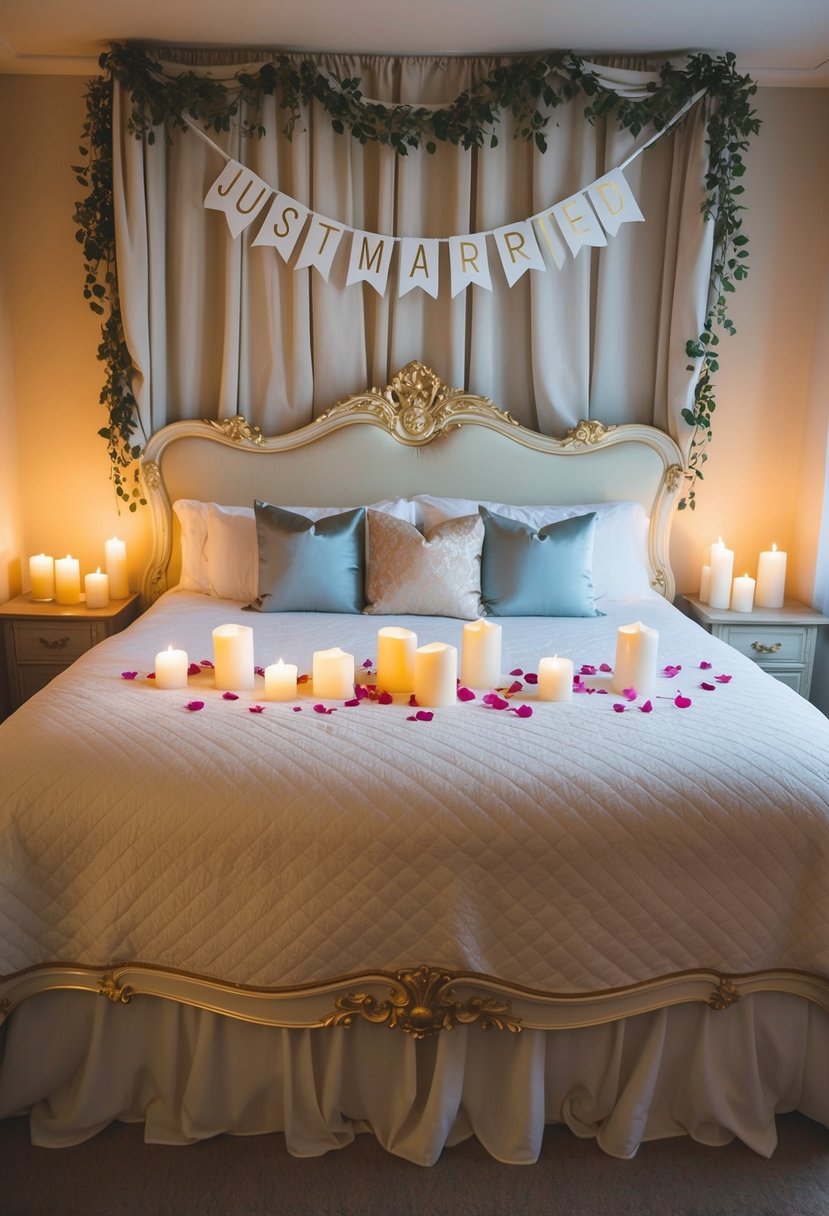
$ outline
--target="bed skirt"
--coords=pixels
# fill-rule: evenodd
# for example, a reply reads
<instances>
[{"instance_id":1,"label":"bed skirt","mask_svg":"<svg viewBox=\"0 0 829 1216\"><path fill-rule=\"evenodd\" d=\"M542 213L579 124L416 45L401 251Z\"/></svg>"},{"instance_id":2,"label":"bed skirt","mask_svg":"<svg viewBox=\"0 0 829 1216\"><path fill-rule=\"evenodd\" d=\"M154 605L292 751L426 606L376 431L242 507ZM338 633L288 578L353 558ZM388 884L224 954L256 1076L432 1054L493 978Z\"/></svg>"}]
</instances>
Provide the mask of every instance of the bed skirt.
<instances>
[{"instance_id":1,"label":"bed skirt","mask_svg":"<svg viewBox=\"0 0 829 1216\"><path fill-rule=\"evenodd\" d=\"M630 1159L644 1141L685 1134L711 1146L737 1139L766 1157L776 1148L775 1114L797 1110L829 1127L829 1094L824 1067L829 1055L829 1015L811 1002L781 992L756 994L719 1013L702 1004L684 1004L589 1028L511 1034L465 1025L422 1041L367 1023L321 1029L286 1029L257 1025L150 996L125 1007L82 992L44 992L22 1002L5 1021L0 1062L0 1118L30 1112L32 1143L48 1147L70 1146L90 1138L114 1120L144 1123L146 1142L183 1145L221 1134L284 1133L288 1152L304 1158L346 1146L360 1132L371 1131L386 1150L418 1165L432 1165L444 1149L473 1135L496 1160L523 1165L537 1160L546 1123L564 1123L579 1137L594 1137L603 1152Z\"/></svg>"}]
</instances>

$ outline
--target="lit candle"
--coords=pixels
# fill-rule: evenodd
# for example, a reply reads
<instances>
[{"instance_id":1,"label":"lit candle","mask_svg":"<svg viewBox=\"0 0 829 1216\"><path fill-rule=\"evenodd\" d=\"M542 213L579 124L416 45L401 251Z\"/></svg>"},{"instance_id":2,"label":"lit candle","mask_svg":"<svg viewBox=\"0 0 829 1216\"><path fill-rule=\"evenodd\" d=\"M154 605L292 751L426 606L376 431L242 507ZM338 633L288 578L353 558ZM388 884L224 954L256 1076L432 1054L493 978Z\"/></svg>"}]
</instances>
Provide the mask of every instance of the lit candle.
<instances>
[{"instance_id":1,"label":"lit candle","mask_svg":"<svg viewBox=\"0 0 829 1216\"><path fill-rule=\"evenodd\" d=\"M227 624L215 628L212 632L214 655L214 675L216 688L226 690L237 689L248 690L254 688L254 662L253 629L247 626L232 624Z\"/></svg>"},{"instance_id":2,"label":"lit candle","mask_svg":"<svg viewBox=\"0 0 829 1216\"><path fill-rule=\"evenodd\" d=\"M573 682L573 661L555 655L553 658L545 657L540 660L538 674L538 700L560 702L570 700L572 696Z\"/></svg>"},{"instance_id":3,"label":"lit candle","mask_svg":"<svg viewBox=\"0 0 829 1216\"><path fill-rule=\"evenodd\" d=\"M755 602L758 606L778 608L784 606L787 553L778 550L774 543L771 550L760 552L756 584Z\"/></svg>"},{"instance_id":4,"label":"lit candle","mask_svg":"<svg viewBox=\"0 0 829 1216\"><path fill-rule=\"evenodd\" d=\"M188 657L186 652L180 649L173 649L172 644L168 649L157 654L155 660L155 684L158 689L181 689L187 687L188 667Z\"/></svg>"},{"instance_id":5,"label":"lit candle","mask_svg":"<svg viewBox=\"0 0 829 1216\"><path fill-rule=\"evenodd\" d=\"M129 596L129 588L126 549L126 544L115 536L105 542L105 564L108 577L111 597L117 600L124 599Z\"/></svg>"},{"instance_id":6,"label":"lit candle","mask_svg":"<svg viewBox=\"0 0 829 1216\"><path fill-rule=\"evenodd\" d=\"M441 707L455 704L457 697L457 681L458 659L456 647L444 643L437 642L427 644L418 648L415 655L414 682L414 694L418 705L429 707Z\"/></svg>"},{"instance_id":7,"label":"lit candle","mask_svg":"<svg viewBox=\"0 0 829 1216\"><path fill-rule=\"evenodd\" d=\"M314 652L312 670L313 693L315 697L333 700L348 700L354 698L355 670L354 657L337 647L326 650Z\"/></svg>"},{"instance_id":8,"label":"lit candle","mask_svg":"<svg viewBox=\"0 0 829 1216\"><path fill-rule=\"evenodd\" d=\"M55 598L57 603L65 605L74 605L80 603L81 597L79 560L67 555L66 557L55 561Z\"/></svg>"},{"instance_id":9,"label":"lit candle","mask_svg":"<svg viewBox=\"0 0 829 1216\"><path fill-rule=\"evenodd\" d=\"M54 598L55 586L54 561L52 557L42 554L29 557L29 571L31 590L31 599L41 601L48 601Z\"/></svg>"},{"instance_id":10,"label":"lit candle","mask_svg":"<svg viewBox=\"0 0 829 1216\"><path fill-rule=\"evenodd\" d=\"M710 569L710 590L708 602L711 607L717 609L729 609L731 597L734 553L725 546L721 538L711 546Z\"/></svg>"},{"instance_id":11,"label":"lit candle","mask_svg":"<svg viewBox=\"0 0 829 1216\"><path fill-rule=\"evenodd\" d=\"M731 606L732 611L747 612L752 612L755 590L755 580L747 575L735 578L733 582Z\"/></svg>"},{"instance_id":12,"label":"lit candle","mask_svg":"<svg viewBox=\"0 0 829 1216\"><path fill-rule=\"evenodd\" d=\"M411 693L414 686L414 658L417 645L417 637L415 633L405 628L385 627L378 630L377 647L377 684L380 689L389 693Z\"/></svg>"},{"instance_id":13,"label":"lit candle","mask_svg":"<svg viewBox=\"0 0 829 1216\"><path fill-rule=\"evenodd\" d=\"M640 622L620 627L617 631L617 648L612 683L613 691L620 692L628 688L634 688L639 696L647 696L652 693L655 683L657 668L658 632Z\"/></svg>"},{"instance_id":14,"label":"lit candle","mask_svg":"<svg viewBox=\"0 0 829 1216\"><path fill-rule=\"evenodd\" d=\"M710 596L711 574L711 568L709 564L706 564L701 567L699 598L701 603L707 604Z\"/></svg>"},{"instance_id":15,"label":"lit candle","mask_svg":"<svg viewBox=\"0 0 829 1216\"><path fill-rule=\"evenodd\" d=\"M86 575L84 580L85 596L87 608L106 608L109 604L109 582L107 574L101 572L99 566L95 574L91 573Z\"/></svg>"},{"instance_id":16,"label":"lit candle","mask_svg":"<svg viewBox=\"0 0 829 1216\"><path fill-rule=\"evenodd\" d=\"M297 694L297 676L298 670L296 665L285 664L281 658L275 663L265 668L265 699L272 701L287 701L295 698Z\"/></svg>"},{"instance_id":17,"label":"lit candle","mask_svg":"<svg viewBox=\"0 0 829 1216\"><path fill-rule=\"evenodd\" d=\"M501 671L501 654L502 628L500 624L480 619L464 625L463 631L461 661L461 682L472 688L493 688L499 683Z\"/></svg>"}]
</instances>

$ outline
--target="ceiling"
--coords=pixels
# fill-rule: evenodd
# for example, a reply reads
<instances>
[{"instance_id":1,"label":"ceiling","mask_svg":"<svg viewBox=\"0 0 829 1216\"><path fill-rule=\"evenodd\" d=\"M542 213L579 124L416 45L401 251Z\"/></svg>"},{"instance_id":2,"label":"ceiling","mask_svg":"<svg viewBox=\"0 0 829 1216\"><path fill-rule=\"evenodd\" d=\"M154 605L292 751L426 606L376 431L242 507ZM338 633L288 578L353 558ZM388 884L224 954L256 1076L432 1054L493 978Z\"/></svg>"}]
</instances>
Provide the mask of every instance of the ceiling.
<instances>
[{"instance_id":1,"label":"ceiling","mask_svg":"<svg viewBox=\"0 0 829 1216\"><path fill-rule=\"evenodd\" d=\"M0 73L92 75L97 69L97 56L113 41L139 40L153 43L280 48L301 51L343 51L424 55L529 52L535 50L570 49L586 56L611 52L668 55L694 51L736 52L739 70L749 73L760 85L829 86L829 0L579 0L415 0L407 5L395 0L197 0L0 0Z\"/></svg>"}]
</instances>

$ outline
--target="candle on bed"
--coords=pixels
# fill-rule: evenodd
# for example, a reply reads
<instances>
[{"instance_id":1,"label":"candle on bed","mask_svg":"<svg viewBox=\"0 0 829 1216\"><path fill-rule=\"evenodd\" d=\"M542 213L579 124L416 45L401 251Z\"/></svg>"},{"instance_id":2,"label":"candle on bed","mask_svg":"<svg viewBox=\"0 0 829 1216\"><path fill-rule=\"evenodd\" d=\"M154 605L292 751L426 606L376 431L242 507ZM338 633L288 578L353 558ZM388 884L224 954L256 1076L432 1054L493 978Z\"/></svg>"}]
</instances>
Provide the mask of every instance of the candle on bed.
<instances>
[{"instance_id":1,"label":"candle on bed","mask_svg":"<svg viewBox=\"0 0 829 1216\"><path fill-rule=\"evenodd\" d=\"M84 581L86 604L88 608L106 608L109 604L109 582L107 574L102 572L98 566L97 572L86 574Z\"/></svg>"},{"instance_id":2,"label":"candle on bed","mask_svg":"<svg viewBox=\"0 0 829 1216\"><path fill-rule=\"evenodd\" d=\"M434 642L418 648L415 655L414 680L414 694L418 705L432 708L453 705L457 699L457 648L449 644Z\"/></svg>"},{"instance_id":3,"label":"candle on bed","mask_svg":"<svg viewBox=\"0 0 829 1216\"><path fill-rule=\"evenodd\" d=\"M629 688L634 688L639 696L649 696L653 691L657 674L658 632L640 622L618 627L616 655L612 681L613 690L619 693Z\"/></svg>"},{"instance_id":4,"label":"candle on bed","mask_svg":"<svg viewBox=\"0 0 829 1216\"><path fill-rule=\"evenodd\" d=\"M73 605L80 603L81 597L79 560L67 555L66 557L55 561L55 599L58 604Z\"/></svg>"},{"instance_id":5,"label":"candle on bed","mask_svg":"<svg viewBox=\"0 0 829 1216\"><path fill-rule=\"evenodd\" d=\"M39 601L49 601L54 598L55 584L54 559L42 553L29 557L29 570L31 593L31 599Z\"/></svg>"},{"instance_id":6,"label":"candle on bed","mask_svg":"<svg viewBox=\"0 0 829 1216\"><path fill-rule=\"evenodd\" d=\"M126 547L125 542L114 536L105 542L105 566L109 581L109 587L111 598L118 600L129 597L129 589Z\"/></svg>"},{"instance_id":7,"label":"candle on bed","mask_svg":"<svg viewBox=\"0 0 829 1216\"><path fill-rule=\"evenodd\" d=\"M212 632L214 653L214 669L215 685L216 689L233 690L237 689L248 690L254 688L254 662L253 629L247 626L232 624L227 624L215 628Z\"/></svg>"},{"instance_id":8,"label":"candle on bed","mask_svg":"<svg viewBox=\"0 0 829 1216\"><path fill-rule=\"evenodd\" d=\"M269 665L265 670L265 699L272 701L287 701L295 698L297 694L297 665L287 664L280 658L276 664Z\"/></svg>"},{"instance_id":9,"label":"candle on bed","mask_svg":"<svg viewBox=\"0 0 829 1216\"><path fill-rule=\"evenodd\" d=\"M756 585L755 602L758 606L777 608L782 607L784 602L787 557L786 553L778 550L774 543L771 550L761 552L759 556Z\"/></svg>"},{"instance_id":10,"label":"candle on bed","mask_svg":"<svg viewBox=\"0 0 829 1216\"><path fill-rule=\"evenodd\" d=\"M538 699L543 701L560 702L572 699L573 681L573 661L557 656L545 657L540 659L538 674Z\"/></svg>"},{"instance_id":11,"label":"candle on bed","mask_svg":"<svg viewBox=\"0 0 829 1216\"><path fill-rule=\"evenodd\" d=\"M166 651L162 651L157 654L155 660L155 683L157 688L166 689L181 689L187 687L188 665L188 656L186 652L180 649L174 649L171 644Z\"/></svg>"},{"instance_id":12,"label":"candle on bed","mask_svg":"<svg viewBox=\"0 0 829 1216\"><path fill-rule=\"evenodd\" d=\"M721 537L711 546L710 569L710 592L708 602L711 607L717 609L726 609L730 607L731 597L734 555L732 550L727 549Z\"/></svg>"},{"instance_id":13,"label":"candle on bed","mask_svg":"<svg viewBox=\"0 0 829 1216\"><path fill-rule=\"evenodd\" d=\"M464 625L462 641L461 664L461 682L472 688L491 688L499 684L501 669L502 626L494 622L479 619Z\"/></svg>"},{"instance_id":14,"label":"candle on bed","mask_svg":"<svg viewBox=\"0 0 829 1216\"><path fill-rule=\"evenodd\" d=\"M755 580L746 574L734 579L732 593L731 610L741 612L752 612L755 589Z\"/></svg>"},{"instance_id":15,"label":"candle on bed","mask_svg":"<svg viewBox=\"0 0 829 1216\"><path fill-rule=\"evenodd\" d=\"M332 700L348 700L354 697L355 673L354 657L336 646L327 650L314 652L312 672L313 692L315 697Z\"/></svg>"},{"instance_id":16,"label":"candle on bed","mask_svg":"<svg viewBox=\"0 0 829 1216\"><path fill-rule=\"evenodd\" d=\"M412 630L396 627L385 627L378 630L377 647L377 687L389 693L412 693L414 686L414 662L417 645L417 636Z\"/></svg>"}]
</instances>

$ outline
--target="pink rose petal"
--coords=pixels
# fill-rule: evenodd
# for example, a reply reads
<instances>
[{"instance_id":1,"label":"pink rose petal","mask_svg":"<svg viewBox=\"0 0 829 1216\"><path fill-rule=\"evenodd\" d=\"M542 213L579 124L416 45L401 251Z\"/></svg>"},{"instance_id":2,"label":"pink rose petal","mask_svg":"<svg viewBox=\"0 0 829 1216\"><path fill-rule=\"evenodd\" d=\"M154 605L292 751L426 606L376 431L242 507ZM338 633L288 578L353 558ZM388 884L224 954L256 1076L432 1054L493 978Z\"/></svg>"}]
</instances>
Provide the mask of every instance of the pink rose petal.
<instances>
[{"instance_id":1,"label":"pink rose petal","mask_svg":"<svg viewBox=\"0 0 829 1216\"><path fill-rule=\"evenodd\" d=\"M483 703L490 708L498 710L503 710L508 708L508 702L494 693L484 695L483 699Z\"/></svg>"},{"instance_id":2,"label":"pink rose petal","mask_svg":"<svg viewBox=\"0 0 829 1216\"><path fill-rule=\"evenodd\" d=\"M205 668L210 669L214 669L214 664L209 660L201 660L199 666Z\"/></svg>"},{"instance_id":3,"label":"pink rose petal","mask_svg":"<svg viewBox=\"0 0 829 1216\"><path fill-rule=\"evenodd\" d=\"M606 688L596 688L595 691L597 695L608 695L610 691Z\"/></svg>"},{"instance_id":4,"label":"pink rose petal","mask_svg":"<svg viewBox=\"0 0 829 1216\"><path fill-rule=\"evenodd\" d=\"M391 693L385 692L381 692L377 699L379 704L386 705L393 703L393 697Z\"/></svg>"},{"instance_id":5,"label":"pink rose petal","mask_svg":"<svg viewBox=\"0 0 829 1216\"><path fill-rule=\"evenodd\" d=\"M638 693L634 687L629 687L622 690L622 694L627 701L636 701Z\"/></svg>"},{"instance_id":6,"label":"pink rose petal","mask_svg":"<svg viewBox=\"0 0 829 1216\"><path fill-rule=\"evenodd\" d=\"M580 669L579 674L584 675L595 675L597 670L595 665L587 664L583 664Z\"/></svg>"},{"instance_id":7,"label":"pink rose petal","mask_svg":"<svg viewBox=\"0 0 829 1216\"><path fill-rule=\"evenodd\" d=\"M292 706L293 712L302 712L302 707L300 706Z\"/></svg>"},{"instance_id":8,"label":"pink rose petal","mask_svg":"<svg viewBox=\"0 0 829 1216\"><path fill-rule=\"evenodd\" d=\"M230 691L227 691L223 693L222 699L230 701L234 701L239 699L238 695Z\"/></svg>"},{"instance_id":9,"label":"pink rose petal","mask_svg":"<svg viewBox=\"0 0 829 1216\"><path fill-rule=\"evenodd\" d=\"M362 664L362 667L366 670L371 670L373 665L373 659L365 659Z\"/></svg>"},{"instance_id":10,"label":"pink rose petal","mask_svg":"<svg viewBox=\"0 0 829 1216\"><path fill-rule=\"evenodd\" d=\"M506 689L506 695L512 695L523 690L523 682L516 680Z\"/></svg>"},{"instance_id":11,"label":"pink rose petal","mask_svg":"<svg viewBox=\"0 0 829 1216\"><path fill-rule=\"evenodd\" d=\"M682 668L678 665L666 665L663 670L663 676L670 678L675 678L678 673Z\"/></svg>"},{"instance_id":12,"label":"pink rose petal","mask_svg":"<svg viewBox=\"0 0 829 1216\"><path fill-rule=\"evenodd\" d=\"M587 688L583 680L579 679L578 677L574 677L573 686L573 693L583 693L587 692Z\"/></svg>"},{"instance_id":13,"label":"pink rose petal","mask_svg":"<svg viewBox=\"0 0 829 1216\"><path fill-rule=\"evenodd\" d=\"M678 708L683 709L692 706L692 700L679 692L674 699L674 705Z\"/></svg>"},{"instance_id":14,"label":"pink rose petal","mask_svg":"<svg viewBox=\"0 0 829 1216\"><path fill-rule=\"evenodd\" d=\"M626 709L625 705L617 702L613 704L613 710L618 713L623 713Z\"/></svg>"},{"instance_id":15,"label":"pink rose petal","mask_svg":"<svg viewBox=\"0 0 829 1216\"><path fill-rule=\"evenodd\" d=\"M433 720L434 715L432 711L420 710L416 714L407 716L407 721L429 721Z\"/></svg>"},{"instance_id":16,"label":"pink rose petal","mask_svg":"<svg viewBox=\"0 0 829 1216\"><path fill-rule=\"evenodd\" d=\"M137 671L126 671L121 673L121 678L127 680L134 680L137 676Z\"/></svg>"},{"instance_id":17,"label":"pink rose petal","mask_svg":"<svg viewBox=\"0 0 829 1216\"><path fill-rule=\"evenodd\" d=\"M524 677L526 683L532 685L536 685L538 682L538 673L527 672Z\"/></svg>"},{"instance_id":18,"label":"pink rose petal","mask_svg":"<svg viewBox=\"0 0 829 1216\"><path fill-rule=\"evenodd\" d=\"M335 712L335 709L327 707L320 703L316 703L313 707L314 712L321 714L331 714Z\"/></svg>"},{"instance_id":19,"label":"pink rose petal","mask_svg":"<svg viewBox=\"0 0 829 1216\"><path fill-rule=\"evenodd\" d=\"M156 677L154 670L153 672L147 673L146 679L150 680L154 680Z\"/></svg>"},{"instance_id":20,"label":"pink rose petal","mask_svg":"<svg viewBox=\"0 0 829 1216\"><path fill-rule=\"evenodd\" d=\"M514 713L521 718L527 718L533 715L533 708L526 704L524 704L519 707L515 708L510 707L509 711Z\"/></svg>"},{"instance_id":21,"label":"pink rose petal","mask_svg":"<svg viewBox=\"0 0 829 1216\"><path fill-rule=\"evenodd\" d=\"M254 669L255 674L259 676L264 678L265 672L264 668L260 666L256 666Z\"/></svg>"},{"instance_id":22,"label":"pink rose petal","mask_svg":"<svg viewBox=\"0 0 829 1216\"><path fill-rule=\"evenodd\" d=\"M511 670L508 674L514 677L519 677L524 675L523 670L519 668Z\"/></svg>"},{"instance_id":23,"label":"pink rose petal","mask_svg":"<svg viewBox=\"0 0 829 1216\"><path fill-rule=\"evenodd\" d=\"M718 683L724 684L729 683L732 679L732 675L721 674L714 677L714 680Z\"/></svg>"},{"instance_id":24,"label":"pink rose petal","mask_svg":"<svg viewBox=\"0 0 829 1216\"><path fill-rule=\"evenodd\" d=\"M187 672L188 676L193 676L201 674L202 670L203 670L200 664L190 663Z\"/></svg>"},{"instance_id":25,"label":"pink rose petal","mask_svg":"<svg viewBox=\"0 0 829 1216\"><path fill-rule=\"evenodd\" d=\"M457 689L457 698L463 702L468 702L476 699L476 694L470 688L461 686Z\"/></svg>"},{"instance_id":26,"label":"pink rose petal","mask_svg":"<svg viewBox=\"0 0 829 1216\"><path fill-rule=\"evenodd\" d=\"M648 713L652 712L653 708L652 702L648 699L638 708L644 713Z\"/></svg>"},{"instance_id":27,"label":"pink rose petal","mask_svg":"<svg viewBox=\"0 0 829 1216\"><path fill-rule=\"evenodd\" d=\"M602 663L599 668L600 671L604 673L609 673L613 670L611 666L606 663Z\"/></svg>"},{"instance_id":28,"label":"pink rose petal","mask_svg":"<svg viewBox=\"0 0 829 1216\"><path fill-rule=\"evenodd\" d=\"M254 713L263 713L265 708L263 705L256 704L248 707L249 712Z\"/></svg>"},{"instance_id":29,"label":"pink rose petal","mask_svg":"<svg viewBox=\"0 0 829 1216\"><path fill-rule=\"evenodd\" d=\"M361 705L361 698L355 696L355 698L345 701L344 704L345 707L355 707Z\"/></svg>"},{"instance_id":30,"label":"pink rose petal","mask_svg":"<svg viewBox=\"0 0 829 1216\"><path fill-rule=\"evenodd\" d=\"M700 685L701 688L707 691L716 691L716 685L705 682L702 682Z\"/></svg>"},{"instance_id":31,"label":"pink rose petal","mask_svg":"<svg viewBox=\"0 0 829 1216\"><path fill-rule=\"evenodd\" d=\"M198 711L204 708L204 701L191 701L185 705L186 710L194 712Z\"/></svg>"},{"instance_id":32,"label":"pink rose petal","mask_svg":"<svg viewBox=\"0 0 829 1216\"><path fill-rule=\"evenodd\" d=\"M712 666L711 662L706 661L701 661L699 665L700 669L705 670L709 670Z\"/></svg>"},{"instance_id":33,"label":"pink rose petal","mask_svg":"<svg viewBox=\"0 0 829 1216\"><path fill-rule=\"evenodd\" d=\"M408 703L409 707L417 707L418 703L414 694L411 694Z\"/></svg>"}]
</instances>

